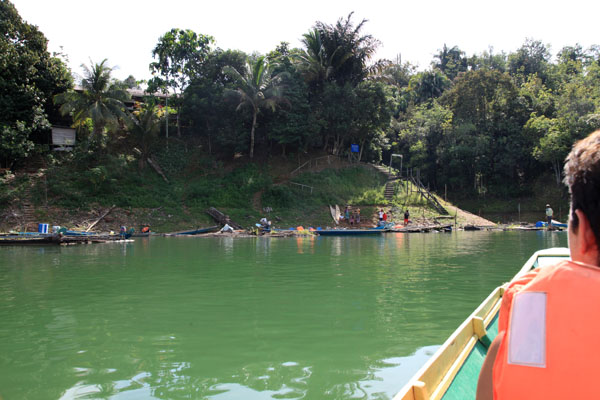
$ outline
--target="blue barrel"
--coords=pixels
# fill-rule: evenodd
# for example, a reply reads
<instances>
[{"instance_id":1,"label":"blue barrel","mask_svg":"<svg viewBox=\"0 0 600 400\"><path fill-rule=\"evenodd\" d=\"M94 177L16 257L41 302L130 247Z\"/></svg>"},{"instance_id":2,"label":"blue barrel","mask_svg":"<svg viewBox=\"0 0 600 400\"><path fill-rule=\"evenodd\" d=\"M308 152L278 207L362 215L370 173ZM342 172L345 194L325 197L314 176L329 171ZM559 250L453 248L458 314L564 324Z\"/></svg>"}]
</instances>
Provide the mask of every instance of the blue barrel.
<instances>
[{"instance_id":1,"label":"blue barrel","mask_svg":"<svg viewBox=\"0 0 600 400\"><path fill-rule=\"evenodd\" d=\"M49 224L45 223L39 223L38 226L38 233L48 234L48 228Z\"/></svg>"}]
</instances>

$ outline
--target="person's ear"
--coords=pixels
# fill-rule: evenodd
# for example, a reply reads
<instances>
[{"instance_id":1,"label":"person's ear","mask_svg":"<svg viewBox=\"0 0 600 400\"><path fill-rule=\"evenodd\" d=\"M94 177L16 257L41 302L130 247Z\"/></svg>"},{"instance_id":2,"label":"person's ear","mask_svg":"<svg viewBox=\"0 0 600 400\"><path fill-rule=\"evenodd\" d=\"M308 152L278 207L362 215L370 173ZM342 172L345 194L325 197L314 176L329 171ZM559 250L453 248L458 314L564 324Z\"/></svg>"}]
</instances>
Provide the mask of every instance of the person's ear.
<instances>
[{"instance_id":1,"label":"person's ear","mask_svg":"<svg viewBox=\"0 0 600 400\"><path fill-rule=\"evenodd\" d=\"M595 235L592 229L587 217L582 210L578 209L575 212L577 216L579 221L576 234L578 235L580 240L582 253L587 254L591 252L598 252L598 247Z\"/></svg>"}]
</instances>

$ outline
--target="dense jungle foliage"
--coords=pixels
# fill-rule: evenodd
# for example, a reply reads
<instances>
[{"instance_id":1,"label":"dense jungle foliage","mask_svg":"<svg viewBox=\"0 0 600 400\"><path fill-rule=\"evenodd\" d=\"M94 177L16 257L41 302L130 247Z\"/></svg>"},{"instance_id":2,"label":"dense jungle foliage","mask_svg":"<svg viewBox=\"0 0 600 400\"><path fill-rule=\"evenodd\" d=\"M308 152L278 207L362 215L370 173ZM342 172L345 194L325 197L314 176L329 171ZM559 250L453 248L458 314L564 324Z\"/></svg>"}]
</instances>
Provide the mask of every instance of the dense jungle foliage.
<instances>
[{"instance_id":1,"label":"dense jungle foliage","mask_svg":"<svg viewBox=\"0 0 600 400\"><path fill-rule=\"evenodd\" d=\"M456 47L441 46L428 68L420 70L405 60L373 60L380 42L365 32L367 20L354 23L352 14L332 24L319 21L302 36L302 48L291 48L285 41L267 54L246 54L238 50L216 48L212 37L181 29L173 29L158 39L150 65L155 77L147 83L147 93L170 93L166 108L165 99L149 95L143 105L127 109L130 99L127 90L140 84L132 77L122 82L113 79L106 60L85 68L83 78L75 92L64 61L46 51L46 40L36 27L22 21L11 2L4 0L0 2L0 96L3 112L0 118L0 164L12 168L33 152L44 150L50 119L70 118L79 131L74 155L63 158L91 176L100 174L117 160L144 170L148 157L168 157L168 143L183 144L219 161L242 156L262 161L274 155L297 157L318 151L348 157L351 144L359 144L358 160L389 163L393 154L402 155L402 166L419 172L422 181L434 189L506 196L521 196L531 190L530 183L551 172L555 179L551 184L560 184L563 161L572 143L600 127L600 45L584 49L578 43L561 49L553 56L548 45L530 38L516 51L509 53L488 50L470 56ZM397 169L401 160L394 158Z\"/></svg>"}]
</instances>

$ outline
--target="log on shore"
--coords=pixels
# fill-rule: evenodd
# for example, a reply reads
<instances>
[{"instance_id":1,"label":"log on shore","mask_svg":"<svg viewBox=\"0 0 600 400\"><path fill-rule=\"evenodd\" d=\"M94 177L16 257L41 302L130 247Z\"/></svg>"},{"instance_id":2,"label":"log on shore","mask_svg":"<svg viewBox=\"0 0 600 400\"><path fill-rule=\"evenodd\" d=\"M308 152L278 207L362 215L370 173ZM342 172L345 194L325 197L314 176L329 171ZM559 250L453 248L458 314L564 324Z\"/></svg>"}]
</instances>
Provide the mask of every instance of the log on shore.
<instances>
[{"instance_id":1,"label":"log on shore","mask_svg":"<svg viewBox=\"0 0 600 400\"><path fill-rule=\"evenodd\" d=\"M238 224L233 221L227 216L215 208L211 207L205 211L208 214L219 223L223 225L227 224L236 230L242 230L243 228L242 226Z\"/></svg>"}]
</instances>

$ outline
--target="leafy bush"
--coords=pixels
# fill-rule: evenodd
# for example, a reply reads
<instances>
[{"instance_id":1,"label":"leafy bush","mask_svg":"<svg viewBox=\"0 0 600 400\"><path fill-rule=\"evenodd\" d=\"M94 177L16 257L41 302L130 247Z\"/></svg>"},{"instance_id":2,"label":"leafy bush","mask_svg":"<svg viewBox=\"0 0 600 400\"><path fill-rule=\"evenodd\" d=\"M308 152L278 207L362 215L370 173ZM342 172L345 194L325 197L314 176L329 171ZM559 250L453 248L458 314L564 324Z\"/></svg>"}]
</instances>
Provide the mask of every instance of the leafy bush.
<instances>
[{"instance_id":1,"label":"leafy bush","mask_svg":"<svg viewBox=\"0 0 600 400\"><path fill-rule=\"evenodd\" d=\"M262 200L263 205L268 206L274 208L287 208L292 206L297 198L294 194L289 187L279 185L277 186L272 186L263 193Z\"/></svg>"},{"instance_id":2,"label":"leafy bush","mask_svg":"<svg viewBox=\"0 0 600 400\"><path fill-rule=\"evenodd\" d=\"M167 147L163 144L159 147L155 148L152 153L154 158L168 177L174 177L185 169L189 163L190 155L185 144L171 141Z\"/></svg>"}]
</instances>

